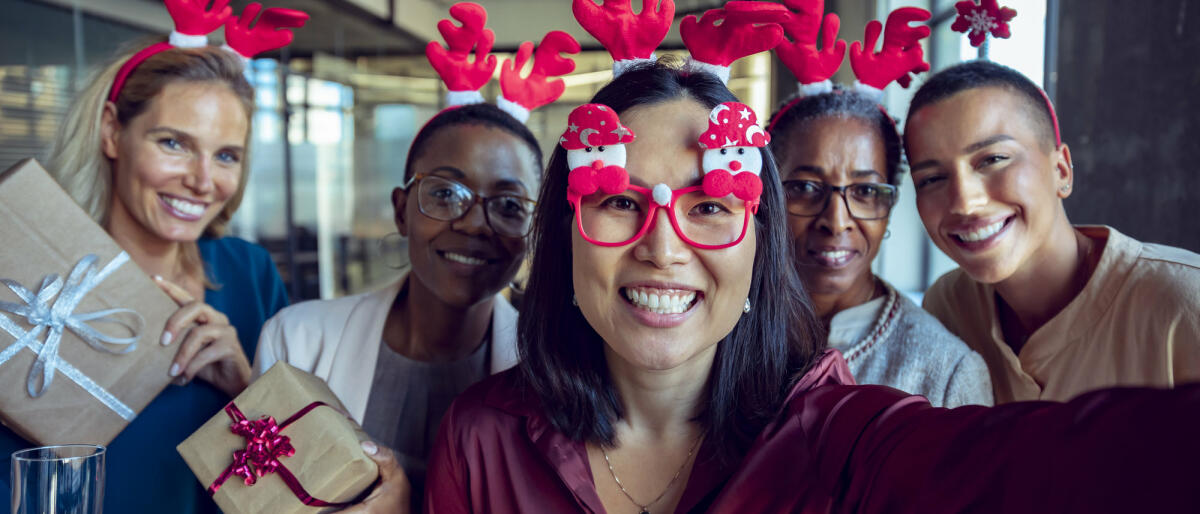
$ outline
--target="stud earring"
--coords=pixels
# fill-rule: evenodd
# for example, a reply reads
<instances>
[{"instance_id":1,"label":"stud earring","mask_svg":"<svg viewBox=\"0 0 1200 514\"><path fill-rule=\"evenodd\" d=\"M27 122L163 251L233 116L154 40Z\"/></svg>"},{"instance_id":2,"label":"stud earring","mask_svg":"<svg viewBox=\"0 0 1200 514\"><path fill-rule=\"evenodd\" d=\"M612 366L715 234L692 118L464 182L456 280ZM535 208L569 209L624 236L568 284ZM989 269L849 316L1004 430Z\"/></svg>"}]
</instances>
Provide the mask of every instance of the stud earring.
<instances>
[{"instance_id":1,"label":"stud earring","mask_svg":"<svg viewBox=\"0 0 1200 514\"><path fill-rule=\"evenodd\" d=\"M576 296L573 293L571 302L573 306L578 306L578 304Z\"/></svg>"},{"instance_id":2,"label":"stud earring","mask_svg":"<svg viewBox=\"0 0 1200 514\"><path fill-rule=\"evenodd\" d=\"M744 305L743 312L748 314L751 310L751 303L749 299L747 298Z\"/></svg>"}]
</instances>

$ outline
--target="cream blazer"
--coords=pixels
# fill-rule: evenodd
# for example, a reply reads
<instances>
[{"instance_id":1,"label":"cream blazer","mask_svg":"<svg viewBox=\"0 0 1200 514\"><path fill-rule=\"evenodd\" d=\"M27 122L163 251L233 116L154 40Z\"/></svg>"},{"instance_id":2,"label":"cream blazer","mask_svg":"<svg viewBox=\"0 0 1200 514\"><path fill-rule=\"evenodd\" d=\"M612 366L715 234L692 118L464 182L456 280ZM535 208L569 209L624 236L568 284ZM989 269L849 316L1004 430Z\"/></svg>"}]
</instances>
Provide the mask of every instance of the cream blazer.
<instances>
[{"instance_id":1,"label":"cream blazer","mask_svg":"<svg viewBox=\"0 0 1200 514\"><path fill-rule=\"evenodd\" d=\"M255 379L280 360L316 375L326 381L357 422L363 423L372 384L386 316L398 293L405 283L407 275L391 285L376 291L330 300L305 301L282 310L264 324L257 347L253 369ZM517 326L517 311L503 296L497 295L494 303L489 361L489 372L494 374L515 366L518 360L516 344Z\"/></svg>"}]
</instances>

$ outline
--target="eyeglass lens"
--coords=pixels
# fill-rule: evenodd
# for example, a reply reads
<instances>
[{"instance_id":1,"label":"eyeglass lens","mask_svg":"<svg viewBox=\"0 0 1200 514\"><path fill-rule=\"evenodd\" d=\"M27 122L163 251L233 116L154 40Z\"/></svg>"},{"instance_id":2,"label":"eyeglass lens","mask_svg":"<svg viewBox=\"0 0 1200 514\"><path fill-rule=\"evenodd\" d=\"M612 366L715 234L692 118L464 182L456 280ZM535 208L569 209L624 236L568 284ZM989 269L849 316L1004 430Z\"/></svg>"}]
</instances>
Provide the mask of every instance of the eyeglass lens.
<instances>
[{"instance_id":1,"label":"eyeglass lens","mask_svg":"<svg viewBox=\"0 0 1200 514\"><path fill-rule=\"evenodd\" d=\"M475 192L461 183L437 176L430 176L422 179L418 184L418 205L422 213L432 218L444 221L451 221L461 218L477 201ZM528 234L532 224L534 202L517 195L502 194L483 199L487 222L497 234L510 237L520 237Z\"/></svg>"},{"instance_id":2,"label":"eyeglass lens","mask_svg":"<svg viewBox=\"0 0 1200 514\"><path fill-rule=\"evenodd\" d=\"M830 186L821 182L805 180L794 180L784 182L788 213L803 216L818 216L825 210L834 191L840 189L851 216L860 219L878 219L886 217L895 203L897 194L895 186L884 184L869 183L853 184L842 187Z\"/></svg>"}]
</instances>

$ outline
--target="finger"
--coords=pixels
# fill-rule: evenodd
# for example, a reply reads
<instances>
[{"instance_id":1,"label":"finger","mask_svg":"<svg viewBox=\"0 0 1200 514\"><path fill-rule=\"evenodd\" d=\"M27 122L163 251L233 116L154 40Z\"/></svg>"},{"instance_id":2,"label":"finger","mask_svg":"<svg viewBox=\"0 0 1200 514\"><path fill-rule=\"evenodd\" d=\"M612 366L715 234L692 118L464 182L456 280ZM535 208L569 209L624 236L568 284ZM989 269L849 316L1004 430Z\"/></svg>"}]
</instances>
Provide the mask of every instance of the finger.
<instances>
[{"instance_id":1,"label":"finger","mask_svg":"<svg viewBox=\"0 0 1200 514\"><path fill-rule=\"evenodd\" d=\"M397 474L404 475L403 471L400 467L394 453L390 448L383 446L371 441L364 441L361 445L365 454L377 464L379 471L381 481L388 482L397 478ZM407 482L406 474L405 476L405 482Z\"/></svg>"},{"instance_id":2,"label":"finger","mask_svg":"<svg viewBox=\"0 0 1200 514\"><path fill-rule=\"evenodd\" d=\"M201 302L193 302L180 308L169 319L164 329L164 333L160 342L164 345L168 345L188 328L193 325L229 325L228 318L208 305Z\"/></svg>"},{"instance_id":3,"label":"finger","mask_svg":"<svg viewBox=\"0 0 1200 514\"><path fill-rule=\"evenodd\" d=\"M201 350L215 339L221 328L212 326L198 326L191 329L183 340L168 371L168 375L178 378L183 375L183 371L187 369L190 363Z\"/></svg>"},{"instance_id":4,"label":"finger","mask_svg":"<svg viewBox=\"0 0 1200 514\"><path fill-rule=\"evenodd\" d=\"M181 286L170 281L159 275L155 275L153 278L160 288L180 306L193 302L195 299L188 291Z\"/></svg>"},{"instance_id":5,"label":"finger","mask_svg":"<svg viewBox=\"0 0 1200 514\"><path fill-rule=\"evenodd\" d=\"M180 308L168 319L159 343L165 346L170 344L180 336L189 327L193 326L204 305L195 301Z\"/></svg>"},{"instance_id":6,"label":"finger","mask_svg":"<svg viewBox=\"0 0 1200 514\"><path fill-rule=\"evenodd\" d=\"M240 345L237 344L236 333L231 327L215 327L214 333L205 335L209 340L184 368L181 376L185 377L187 381L191 381L200 371L211 364L228 360L236 360L241 351Z\"/></svg>"}]
</instances>

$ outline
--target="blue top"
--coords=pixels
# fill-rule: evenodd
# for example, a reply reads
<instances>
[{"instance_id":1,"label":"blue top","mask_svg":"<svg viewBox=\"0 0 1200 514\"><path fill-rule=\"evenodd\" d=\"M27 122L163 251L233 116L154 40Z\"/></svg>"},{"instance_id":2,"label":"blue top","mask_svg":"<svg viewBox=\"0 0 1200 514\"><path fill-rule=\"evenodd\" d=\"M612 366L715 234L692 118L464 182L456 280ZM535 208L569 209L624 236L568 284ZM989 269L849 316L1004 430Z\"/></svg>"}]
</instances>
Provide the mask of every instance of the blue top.
<instances>
[{"instance_id":1,"label":"blue top","mask_svg":"<svg viewBox=\"0 0 1200 514\"><path fill-rule=\"evenodd\" d=\"M106 454L106 479L104 511L113 513L164 512L185 514L219 512L214 502L174 448L220 410L231 398L201 380L194 380L184 387L170 385L143 410L108 446ZM211 281L219 288L206 291L205 303L228 316L251 363L262 325L288 303L286 289L266 249L236 238L200 239L199 248ZM10 506L11 489L9 469L11 452L32 446L6 428L0 427L0 453L3 459L3 468L0 473L0 511Z\"/></svg>"}]
</instances>

